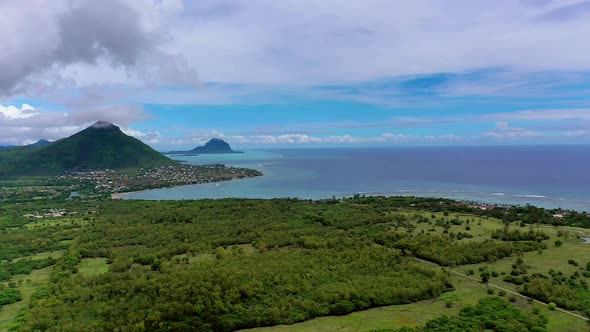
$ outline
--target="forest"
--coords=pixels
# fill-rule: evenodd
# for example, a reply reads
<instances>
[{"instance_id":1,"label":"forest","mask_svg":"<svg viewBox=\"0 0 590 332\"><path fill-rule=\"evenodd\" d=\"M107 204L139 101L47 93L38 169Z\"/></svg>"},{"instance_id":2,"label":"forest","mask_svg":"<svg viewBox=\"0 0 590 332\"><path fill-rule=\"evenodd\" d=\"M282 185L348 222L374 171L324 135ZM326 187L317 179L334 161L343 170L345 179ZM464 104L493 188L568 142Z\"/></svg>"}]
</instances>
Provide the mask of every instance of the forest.
<instances>
[{"instance_id":1,"label":"forest","mask_svg":"<svg viewBox=\"0 0 590 332\"><path fill-rule=\"evenodd\" d=\"M39 269L49 268L48 282L33 293L28 306L22 309L11 327L13 331L155 331L174 330L227 331L300 322L323 316L337 316L377 307L408 304L442 297L457 288L447 269L483 263L491 268L480 268L482 284L499 279L518 286L521 294L564 308L584 313L589 300L585 271L569 274L559 271L543 274L529 273L523 255L539 255L553 247L554 238L524 213L515 218L495 218L453 201L404 197L357 197L347 199L309 200L287 199L258 200L234 199L187 201L121 201L117 200L64 202L58 208L77 213L64 219L30 221L19 216L32 210L43 210L58 205L50 203L25 203L3 207L5 218L0 217L0 234L5 245L0 248L0 278L8 282L18 275L28 275ZM428 322L415 331L450 331L458 327L468 331L486 328L495 331L545 330L543 315L525 313L504 300L491 297L455 316L441 317ZM6 284L0 291L4 304L22 301L18 286ZM499 273L491 267L508 259L517 259L510 273ZM59 257L27 258L52 251L62 252ZM559 230L562 241L571 235ZM416 257L440 266L428 265ZM578 268L587 269L585 260ZM504 209L505 216L513 210ZM476 276L471 270L466 274Z\"/></svg>"}]
</instances>

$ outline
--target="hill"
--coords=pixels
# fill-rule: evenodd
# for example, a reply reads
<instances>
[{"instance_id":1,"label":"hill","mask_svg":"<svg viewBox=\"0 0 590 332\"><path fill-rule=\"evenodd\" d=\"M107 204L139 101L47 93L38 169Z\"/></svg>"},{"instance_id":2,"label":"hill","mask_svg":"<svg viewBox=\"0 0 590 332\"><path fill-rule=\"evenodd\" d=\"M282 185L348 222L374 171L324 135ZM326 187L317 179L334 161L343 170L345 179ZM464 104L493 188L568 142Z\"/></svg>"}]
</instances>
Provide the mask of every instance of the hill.
<instances>
[{"instance_id":1,"label":"hill","mask_svg":"<svg viewBox=\"0 0 590 332\"><path fill-rule=\"evenodd\" d=\"M7 150L8 150L25 147L33 147L46 146L52 143L50 141L43 139L40 140L32 144L21 146L0 146L0 151Z\"/></svg>"},{"instance_id":2,"label":"hill","mask_svg":"<svg viewBox=\"0 0 590 332\"><path fill-rule=\"evenodd\" d=\"M165 153L167 154L180 154L187 155L210 154L221 154L244 153L241 151L236 151L232 150L232 149L228 143L221 139L213 138L207 142L204 146L199 146L189 151L173 151Z\"/></svg>"},{"instance_id":3,"label":"hill","mask_svg":"<svg viewBox=\"0 0 590 332\"><path fill-rule=\"evenodd\" d=\"M54 174L73 169L122 169L149 168L159 166L178 165L178 163L168 158L137 139L126 135L116 126L107 122L99 121L93 125L67 138L62 139L49 145L26 148L18 148L0 152L0 175L45 175Z\"/></svg>"}]
</instances>

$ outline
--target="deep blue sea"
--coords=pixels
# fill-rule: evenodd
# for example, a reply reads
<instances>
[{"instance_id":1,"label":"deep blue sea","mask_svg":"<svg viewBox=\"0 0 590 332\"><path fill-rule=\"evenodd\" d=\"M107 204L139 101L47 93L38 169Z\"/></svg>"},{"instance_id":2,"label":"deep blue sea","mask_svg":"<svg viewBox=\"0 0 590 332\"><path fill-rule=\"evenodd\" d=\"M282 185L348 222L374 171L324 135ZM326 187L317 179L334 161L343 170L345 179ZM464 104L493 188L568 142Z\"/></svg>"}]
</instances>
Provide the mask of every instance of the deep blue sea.
<instances>
[{"instance_id":1,"label":"deep blue sea","mask_svg":"<svg viewBox=\"0 0 590 332\"><path fill-rule=\"evenodd\" d=\"M350 148L249 151L243 154L186 156L178 158L194 164L223 163L234 166L255 168L264 173L263 177L210 184L194 185L137 192L123 195L124 199L147 199L151 200L219 198L231 197L254 198L292 197L318 199L322 198L351 196L357 193L372 195L406 195L438 197L506 204L529 204L546 207L559 207L590 212L590 145L572 145L565 146L445 147Z\"/></svg>"}]
</instances>

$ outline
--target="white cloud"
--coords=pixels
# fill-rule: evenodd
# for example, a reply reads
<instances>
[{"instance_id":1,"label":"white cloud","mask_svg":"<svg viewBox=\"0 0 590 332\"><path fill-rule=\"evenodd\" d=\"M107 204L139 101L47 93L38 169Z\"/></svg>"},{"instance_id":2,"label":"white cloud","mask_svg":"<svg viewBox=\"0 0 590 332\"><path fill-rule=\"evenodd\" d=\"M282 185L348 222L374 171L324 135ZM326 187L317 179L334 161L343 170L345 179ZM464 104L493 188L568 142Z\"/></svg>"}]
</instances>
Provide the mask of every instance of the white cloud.
<instances>
[{"instance_id":1,"label":"white cloud","mask_svg":"<svg viewBox=\"0 0 590 332\"><path fill-rule=\"evenodd\" d=\"M581 109L553 109L531 110L525 110L513 112L494 113L482 116L487 119L498 119L514 121L518 120L525 121L552 121L575 120L590 120L590 108L583 108Z\"/></svg>"},{"instance_id":2,"label":"white cloud","mask_svg":"<svg viewBox=\"0 0 590 332\"><path fill-rule=\"evenodd\" d=\"M79 84L92 84L117 81L126 83L138 80L159 84L190 84L196 80L196 73L181 54L164 50L162 45L171 37L166 33L171 19L182 10L182 2L175 0L147 0L143 1L125 0L105 0L101 1L85 0L29 0L25 1L0 1L0 10L3 14L0 30L2 49L0 53L0 95L10 95L18 91L53 89L60 85L75 87Z\"/></svg>"},{"instance_id":3,"label":"white cloud","mask_svg":"<svg viewBox=\"0 0 590 332\"><path fill-rule=\"evenodd\" d=\"M563 136L568 137L581 137L590 136L590 130L575 130L571 131L568 131L564 132Z\"/></svg>"},{"instance_id":4,"label":"white cloud","mask_svg":"<svg viewBox=\"0 0 590 332\"><path fill-rule=\"evenodd\" d=\"M186 55L197 67L203 80L229 83L316 84L366 81L381 77L392 77L447 72L458 73L486 68L508 68L519 71L577 71L590 69L590 44L578 42L590 28L589 11L585 8L576 7L577 15L563 16L554 14L576 5L566 1L550 2L501 0L491 2L466 0L443 2L434 0L400 1L373 0L361 1L282 1L263 0L243 2L223 1L203 1L187 5L188 12L174 28L170 48L184 50Z\"/></svg>"},{"instance_id":5,"label":"white cloud","mask_svg":"<svg viewBox=\"0 0 590 332\"><path fill-rule=\"evenodd\" d=\"M463 143L470 142L469 138L452 135L427 136L387 133L377 136L331 135L333 136L317 136L297 133L289 134L267 135L252 135L248 136L236 135L226 135L217 131L212 131L202 130L179 138L167 137L161 136L157 145L163 150L178 150L175 146L188 149L198 145L202 145L212 138L221 138L233 145L262 146L291 146L295 145L304 146L321 146L354 145L383 145L428 144Z\"/></svg>"},{"instance_id":6,"label":"white cloud","mask_svg":"<svg viewBox=\"0 0 590 332\"><path fill-rule=\"evenodd\" d=\"M490 131L482 133L484 137L489 137L499 139L515 139L532 138L544 136L539 132L523 128L515 127L511 127L507 121L496 122L496 128Z\"/></svg>"},{"instance_id":7,"label":"white cloud","mask_svg":"<svg viewBox=\"0 0 590 332\"><path fill-rule=\"evenodd\" d=\"M160 143L161 135L159 132L148 132L146 133L127 127L123 128L121 128L121 131L127 135L134 137L148 144L152 145L156 145Z\"/></svg>"},{"instance_id":8,"label":"white cloud","mask_svg":"<svg viewBox=\"0 0 590 332\"><path fill-rule=\"evenodd\" d=\"M10 119L25 119L34 116L38 113L33 107L27 104L23 104L20 108L12 105L6 106L0 105L0 112L5 118Z\"/></svg>"},{"instance_id":9,"label":"white cloud","mask_svg":"<svg viewBox=\"0 0 590 332\"><path fill-rule=\"evenodd\" d=\"M64 78L64 85L133 84L146 80L159 84L194 84L197 69L203 81L233 84L277 84L295 86L368 81L380 78L439 73L460 73L489 68L502 68L517 72L590 71L590 44L579 42L590 29L590 10L575 1L483 1L461 0L446 2L434 0L399 1L377 0L355 1L326 0L322 1L275 0L241 1L217 0L192 1L168 0L47 1L2 1L0 11L5 13L0 36L3 41L3 51L0 55L0 80L6 91L18 84L35 85L28 77L53 71ZM495 92L498 86L486 86L482 83L472 89L462 84L467 93ZM522 83L517 81L500 85L503 90Z\"/></svg>"},{"instance_id":10,"label":"white cloud","mask_svg":"<svg viewBox=\"0 0 590 332\"><path fill-rule=\"evenodd\" d=\"M131 124L149 118L140 108L116 105L100 108L93 108L83 111L66 113L57 111L47 111L25 104L19 108L12 105L0 106L0 145L21 145L41 139L56 140L69 136L81 130L97 121L102 120L117 124L123 128L129 128ZM133 131L130 132L149 142L156 144L158 139L158 133L144 133Z\"/></svg>"}]
</instances>

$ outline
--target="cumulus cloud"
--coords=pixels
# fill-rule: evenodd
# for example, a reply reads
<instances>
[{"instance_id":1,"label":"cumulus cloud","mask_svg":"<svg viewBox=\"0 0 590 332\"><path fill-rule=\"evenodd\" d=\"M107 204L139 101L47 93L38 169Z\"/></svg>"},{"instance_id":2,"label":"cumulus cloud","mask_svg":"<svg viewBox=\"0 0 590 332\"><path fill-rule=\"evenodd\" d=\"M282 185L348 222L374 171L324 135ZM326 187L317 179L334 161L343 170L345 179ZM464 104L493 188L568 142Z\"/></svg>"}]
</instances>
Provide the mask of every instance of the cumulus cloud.
<instances>
[{"instance_id":1,"label":"cumulus cloud","mask_svg":"<svg viewBox=\"0 0 590 332\"><path fill-rule=\"evenodd\" d=\"M159 136L157 143L153 143L161 150L178 150L178 147L189 148L203 144L212 138L220 138L233 145L254 146L290 146L294 145L305 146L329 146L348 145L352 144L359 145L392 145L427 144L469 143L471 139L466 137L451 135L430 136L410 135L399 133L392 133L388 132L377 136L331 135L330 136L324 135L320 136L300 133L269 135L226 135L220 131L201 130L181 137L173 137ZM140 135L135 136L142 139Z\"/></svg>"},{"instance_id":2,"label":"cumulus cloud","mask_svg":"<svg viewBox=\"0 0 590 332\"><path fill-rule=\"evenodd\" d=\"M523 128L515 127L511 127L508 122L502 121L496 123L496 127L493 130L483 133L483 137L488 137L500 139L514 139L529 138L540 137L544 135L539 132Z\"/></svg>"},{"instance_id":3,"label":"cumulus cloud","mask_svg":"<svg viewBox=\"0 0 590 332\"><path fill-rule=\"evenodd\" d=\"M161 46L168 37L165 31L166 19L182 8L180 1L164 0L160 1L108 0L103 1L83 0L31 0L29 1L0 1L0 10L3 14L0 31L0 39L3 45L0 54L0 94L8 95L17 91L26 90L35 85L48 85L53 87L56 79L67 85L75 84L79 78L84 79L83 66L110 68L143 79L185 83L193 79L194 71L178 53L165 51ZM82 73L68 77L68 67L82 65Z\"/></svg>"},{"instance_id":4,"label":"cumulus cloud","mask_svg":"<svg viewBox=\"0 0 590 332\"><path fill-rule=\"evenodd\" d=\"M73 134L85 128L98 120L102 120L114 123L125 129L129 129L132 124L150 118L139 107L114 105L108 107L91 109L85 111L69 113L56 111L44 111L24 103L20 108L12 105L4 106L0 105L0 145L22 145L42 139L57 140ZM157 143L158 133L145 133L130 131L131 136L136 136L152 143Z\"/></svg>"},{"instance_id":5,"label":"cumulus cloud","mask_svg":"<svg viewBox=\"0 0 590 332\"><path fill-rule=\"evenodd\" d=\"M4 118L8 119L25 118L29 118L37 114L38 114L33 107L27 104L21 104L23 105L19 108L13 105L5 106L0 105L0 113Z\"/></svg>"}]
</instances>

